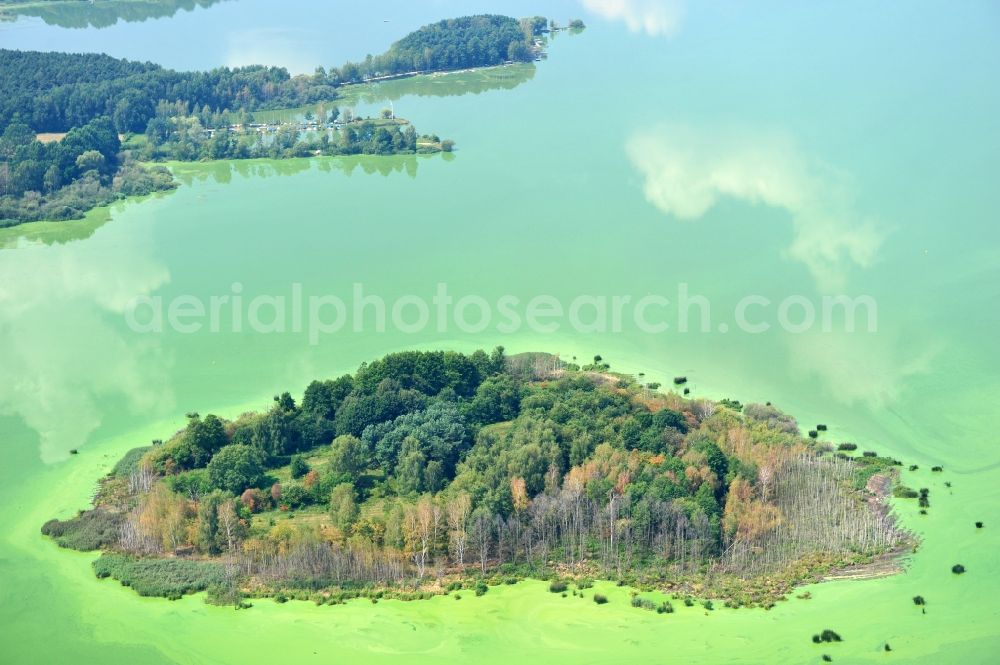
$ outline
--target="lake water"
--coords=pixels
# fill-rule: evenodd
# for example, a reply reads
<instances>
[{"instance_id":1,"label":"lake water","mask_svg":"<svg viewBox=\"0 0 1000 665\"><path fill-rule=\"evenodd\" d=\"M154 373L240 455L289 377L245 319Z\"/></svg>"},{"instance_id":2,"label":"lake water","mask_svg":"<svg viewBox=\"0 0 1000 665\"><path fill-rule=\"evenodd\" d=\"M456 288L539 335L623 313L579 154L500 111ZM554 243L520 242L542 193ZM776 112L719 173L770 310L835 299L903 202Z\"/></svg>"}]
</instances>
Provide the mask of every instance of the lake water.
<instances>
[{"instance_id":1,"label":"lake water","mask_svg":"<svg viewBox=\"0 0 1000 665\"><path fill-rule=\"evenodd\" d=\"M385 85L360 109L378 109L387 97L398 115L458 143L454 155L181 165L177 192L96 212L83 222L31 225L0 232L0 506L0 661L15 663L92 662L112 663L385 662L573 662L812 662L828 651L836 662L986 663L999 656L1000 411L1000 224L1000 123L1000 12L994 3L911 3L897 8L860 2L819 5L586 0L545 6L547 16L587 21L583 35L558 34L534 71L497 72L493 83L456 78ZM499 343L510 351L547 350L584 359L599 353L615 368L665 382L685 374L695 395L773 402L798 418L804 429L826 422L830 441L847 440L921 466L903 482L932 490L929 516L901 501L902 522L926 539L901 576L814 585L811 600L791 600L770 611L684 608L666 617L631 609L626 590L610 588L611 604L573 607L535 582L491 590L485 597L322 607L259 601L246 613L205 605L199 596L175 602L142 598L112 582L93 579L89 555L60 550L38 533L41 522L87 506L96 480L125 450L171 433L191 410L229 414L266 405L277 390L299 392L310 379L353 370L361 361L403 348L489 348ZM302 71L363 57L424 22L475 11L525 15L539 12L527 3L274 3L240 0L97 28L87 16L23 16L0 25L0 46L23 49L97 51L189 69L263 61ZM303 294L351 297L355 283L391 304L407 294L430 299L442 282L454 297L553 296L565 304L580 296L702 295L711 305L710 330L694 331L647 332L627 317L620 332L456 329L339 331L310 344L307 332L133 332L122 315L132 298L231 295L236 282L245 296ZM877 331L782 330L775 311L781 301L817 303L834 294L871 297L877 305ZM753 294L771 301L747 311L772 327L759 335L738 329L733 313L739 300ZM808 638L828 627L846 642L818 648ZM918 593L928 600L926 615L910 601ZM956 562L970 570L961 578L949 572Z\"/></svg>"}]
</instances>

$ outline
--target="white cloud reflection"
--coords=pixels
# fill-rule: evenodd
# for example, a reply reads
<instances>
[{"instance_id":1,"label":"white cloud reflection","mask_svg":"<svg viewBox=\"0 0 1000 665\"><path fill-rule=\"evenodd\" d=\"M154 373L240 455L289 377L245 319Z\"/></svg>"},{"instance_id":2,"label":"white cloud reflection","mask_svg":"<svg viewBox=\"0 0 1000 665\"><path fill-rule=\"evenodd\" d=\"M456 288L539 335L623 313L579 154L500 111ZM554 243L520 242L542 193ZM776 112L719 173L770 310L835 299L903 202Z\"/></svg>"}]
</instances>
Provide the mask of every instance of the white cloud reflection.
<instances>
[{"instance_id":1,"label":"white cloud reflection","mask_svg":"<svg viewBox=\"0 0 1000 665\"><path fill-rule=\"evenodd\" d=\"M238 67L254 65L269 65L285 67L293 74L313 73L317 66L324 64L317 48L322 39L319 34L311 30L275 27L234 31L227 36L227 45L225 57L225 66Z\"/></svg>"},{"instance_id":2,"label":"white cloud reflection","mask_svg":"<svg viewBox=\"0 0 1000 665\"><path fill-rule=\"evenodd\" d=\"M910 340L897 333L883 330L877 335L864 335L848 333L826 333L822 332L783 336L789 348L789 373L803 380L817 379L825 394L838 402L852 406L863 405L872 410L884 409L898 402L905 387L911 383L914 377L930 373L933 369L934 361L943 350L943 346Z\"/></svg>"},{"instance_id":3,"label":"white cloud reflection","mask_svg":"<svg viewBox=\"0 0 1000 665\"><path fill-rule=\"evenodd\" d=\"M144 237L122 240L121 235L107 235L107 226L85 242L49 246L39 245L0 250L0 366L4 380L0 381L0 414L18 416L39 435L41 459L48 464L66 457L70 449L82 446L101 423L103 415L116 405L139 410L170 406L171 394L165 387L165 359L155 345L128 332L122 322L124 309L130 297L151 292L169 280L167 269L153 259L152 243L147 230ZM134 235L137 229L114 229Z\"/></svg>"},{"instance_id":4,"label":"white cloud reflection","mask_svg":"<svg viewBox=\"0 0 1000 665\"><path fill-rule=\"evenodd\" d=\"M680 126L664 125L638 132L627 142L626 149L632 163L644 178L644 190L647 200L666 214L686 221L700 218L724 198L773 207L788 212L794 227L794 240L786 250L787 256L806 265L821 290L832 293L843 290L850 268L871 266L884 237L870 220L862 219L852 209L845 175L805 157L791 140L784 136L734 131L705 131Z\"/></svg>"},{"instance_id":5,"label":"white cloud reflection","mask_svg":"<svg viewBox=\"0 0 1000 665\"><path fill-rule=\"evenodd\" d=\"M677 32L684 15L684 3L680 0L583 0L583 4L586 9L606 19L623 21L631 32L643 32L651 36L672 36Z\"/></svg>"}]
</instances>

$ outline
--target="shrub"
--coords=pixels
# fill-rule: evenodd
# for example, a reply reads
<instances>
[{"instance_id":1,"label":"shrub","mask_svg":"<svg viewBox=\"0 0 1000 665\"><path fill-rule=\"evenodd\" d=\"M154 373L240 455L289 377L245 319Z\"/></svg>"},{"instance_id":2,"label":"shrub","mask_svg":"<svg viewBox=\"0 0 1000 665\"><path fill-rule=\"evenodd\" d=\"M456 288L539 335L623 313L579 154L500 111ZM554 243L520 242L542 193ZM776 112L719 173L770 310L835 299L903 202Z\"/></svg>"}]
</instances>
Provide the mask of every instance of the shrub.
<instances>
[{"instance_id":1,"label":"shrub","mask_svg":"<svg viewBox=\"0 0 1000 665\"><path fill-rule=\"evenodd\" d=\"M941 466L933 466L931 469L932 472L941 472L943 471L943 467Z\"/></svg>"},{"instance_id":2,"label":"shrub","mask_svg":"<svg viewBox=\"0 0 1000 665\"><path fill-rule=\"evenodd\" d=\"M920 606L922 606L926 604L925 600L922 596L918 595L913 597L913 601L915 605Z\"/></svg>"},{"instance_id":3,"label":"shrub","mask_svg":"<svg viewBox=\"0 0 1000 665\"><path fill-rule=\"evenodd\" d=\"M635 595L631 600L631 605L637 608L644 609L652 611L656 609L656 605L650 600L641 598Z\"/></svg>"},{"instance_id":4,"label":"shrub","mask_svg":"<svg viewBox=\"0 0 1000 665\"><path fill-rule=\"evenodd\" d=\"M826 654L823 654L821 658L825 662L832 662L832 657Z\"/></svg>"},{"instance_id":5,"label":"shrub","mask_svg":"<svg viewBox=\"0 0 1000 665\"><path fill-rule=\"evenodd\" d=\"M874 458L878 456L876 451L864 451L863 454L864 457Z\"/></svg>"},{"instance_id":6,"label":"shrub","mask_svg":"<svg viewBox=\"0 0 1000 665\"><path fill-rule=\"evenodd\" d=\"M975 527L978 529L980 529L984 527L984 523L981 521L976 521L975 523Z\"/></svg>"},{"instance_id":7,"label":"shrub","mask_svg":"<svg viewBox=\"0 0 1000 665\"><path fill-rule=\"evenodd\" d=\"M42 534L52 537L60 547L84 551L91 551L117 543L119 536L119 531L123 518L121 514L98 509L81 512L78 516L66 521L61 521L56 519L50 520L41 527Z\"/></svg>"},{"instance_id":8,"label":"shrub","mask_svg":"<svg viewBox=\"0 0 1000 665\"><path fill-rule=\"evenodd\" d=\"M240 501L243 506L252 513L260 512L271 508L272 504L272 500L269 493L257 488L244 490L240 497Z\"/></svg>"},{"instance_id":9,"label":"shrub","mask_svg":"<svg viewBox=\"0 0 1000 665\"><path fill-rule=\"evenodd\" d=\"M828 429L827 425L825 424L818 424L815 429L821 432L829 430Z\"/></svg>"},{"instance_id":10,"label":"shrub","mask_svg":"<svg viewBox=\"0 0 1000 665\"><path fill-rule=\"evenodd\" d=\"M310 467L302 455L296 455L291 458L290 465L290 471L292 479L297 479L303 477L310 471Z\"/></svg>"},{"instance_id":11,"label":"shrub","mask_svg":"<svg viewBox=\"0 0 1000 665\"><path fill-rule=\"evenodd\" d=\"M853 451L857 449L857 445L855 443L845 442L838 445L837 449L841 451Z\"/></svg>"},{"instance_id":12,"label":"shrub","mask_svg":"<svg viewBox=\"0 0 1000 665\"><path fill-rule=\"evenodd\" d=\"M207 603L220 606L231 605L239 609L243 606L243 598L239 589L236 585L229 583L213 584L207 588L206 599Z\"/></svg>"},{"instance_id":13,"label":"shrub","mask_svg":"<svg viewBox=\"0 0 1000 665\"><path fill-rule=\"evenodd\" d=\"M714 605L712 601L711 600L707 600L702 603L702 604L705 609L710 611L714 610Z\"/></svg>"},{"instance_id":14,"label":"shrub","mask_svg":"<svg viewBox=\"0 0 1000 665\"><path fill-rule=\"evenodd\" d=\"M818 436L818 432L815 430L812 430L808 431L808 436L811 438L816 439Z\"/></svg>"},{"instance_id":15,"label":"shrub","mask_svg":"<svg viewBox=\"0 0 1000 665\"><path fill-rule=\"evenodd\" d=\"M175 599L185 594L206 590L211 586L224 584L225 580L225 570L222 564L181 559L167 559L141 558L115 553L105 553L92 563L96 576L101 579L111 577L132 588L141 596L155 596Z\"/></svg>"},{"instance_id":16,"label":"shrub","mask_svg":"<svg viewBox=\"0 0 1000 665\"><path fill-rule=\"evenodd\" d=\"M688 607L692 607L694 604L694 600L690 597L685 597L683 600L685 606Z\"/></svg>"},{"instance_id":17,"label":"shrub","mask_svg":"<svg viewBox=\"0 0 1000 665\"><path fill-rule=\"evenodd\" d=\"M143 447L135 448L130 450L116 463L111 472L111 475L117 477L129 477L133 472L138 470L140 461L148 451L152 449L152 445Z\"/></svg>"},{"instance_id":18,"label":"shrub","mask_svg":"<svg viewBox=\"0 0 1000 665\"><path fill-rule=\"evenodd\" d=\"M963 564L955 564L951 569L954 574L965 574L966 570Z\"/></svg>"},{"instance_id":19,"label":"shrub","mask_svg":"<svg viewBox=\"0 0 1000 665\"><path fill-rule=\"evenodd\" d=\"M897 498L918 498L918 491L904 485L896 485L893 489L893 496Z\"/></svg>"},{"instance_id":20,"label":"shrub","mask_svg":"<svg viewBox=\"0 0 1000 665\"><path fill-rule=\"evenodd\" d=\"M830 629L825 629L819 634L814 634L811 639L813 643L824 643L839 642L843 640L838 633Z\"/></svg>"},{"instance_id":21,"label":"shrub","mask_svg":"<svg viewBox=\"0 0 1000 665\"><path fill-rule=\"evenodd\" d=\"M919 469L919 466L915 464L909 466L909 471L913 472Z\"/></svg>"},{"instance_id":22,"label":"shrub","mask_svg":"<svg viewBox=\"0 0 1000 665\"><path fill-rule=\"evenodd\" d=\"M595 593L593 597L594 602L599 605L608 603L608 598L604 595L599 593Z\"/></svg>"},{"instance_id":23,"label":"shrub","mask_svg":"<svg viewBox=\"0 0 1000 665\"><path fill-rule=\"evenodd\" d=\"M884 647L884 651L887 652L891 652L892 650L890 645L888 644L890 643L885 643Z\"/></svg>"},{"instance_id":24,"label":"shrub","mask_svg":"<svg viewBox=\"0 0 1000 665\"><path fill-rule=\"evenodd\" d=\"M686 384L688 380L686 376L679 376L673 378L673 383L676 385L681 385Z\"/></svg>"},{"instance_id":25,"label":"shrub","mask_svg":"<svg viewBox=\"0 0 1000 665\"><path fill-rule=\"evenodd\" d=\"M206 469L194 469L194 470L182 472L175 475L171 475L164 478L164 482L170 490L178 494L188 497L199 497L209 493L212 489Z\"/></svg>"},{"instance_id":26,"label":"shrub","mask_svg":"<svg viewBox=\"0 0 1000 665\"><path fill-rule=\"evenodd\" d=\"M474 590L476 596L482 596L488 592L488 587L485 582L481 580L476 583Z\"/></svg>"},{"instance_id":27,"label":"shrub","mask_svg":"<svg viewBox=\"0 0 1000 665\"><path fill-rule=\"evenodd\" d=\"M555 580L550 583L549 587L549 591L555 593L562 593L566 591L568 587L567 582L560 580Z\"/></svg>"},{"instance_id":28,"label":"shrub","mask_svg":"<svg viewBox=\"0 0 1000 665\"><path fill-rule=\"evenodd\" d=\"M281 505L293 510L306 506L314 501L313 495L301 485L291 485L282 489L280 501Z\"/></svg>"},{"instance_id":29,"label":"shrub","mask_svg":"<svg viewBox=\"0 0 1000 665\"><path fill-rule=\"evenodd\" d=\"M666 614L673 613L674 611L673 605L668 601L664 601L656 608L656 612L660 614Z\"/></svg>"},{"instance_id":30,"label":"shrub","mask_svg":"<svg viewBox=\"0 0 1000 665\"><path fill-rule=\"evenodd\" d=\"M578 589L588 589L593 587L593 580L588 578L584 578L577 581L576 585Z\"/></svg>"},{"instance_id":31,"label":"shrub","mask_svg":"<svg viewBox=\"0 0 1000 665\"><path fill-rule=\"evenodd\" d=\"M733 410L738 412L742 412L743 407L742 403L736 400L726 398L719 401L719 405Z\"/></svg>"}]
</instances>

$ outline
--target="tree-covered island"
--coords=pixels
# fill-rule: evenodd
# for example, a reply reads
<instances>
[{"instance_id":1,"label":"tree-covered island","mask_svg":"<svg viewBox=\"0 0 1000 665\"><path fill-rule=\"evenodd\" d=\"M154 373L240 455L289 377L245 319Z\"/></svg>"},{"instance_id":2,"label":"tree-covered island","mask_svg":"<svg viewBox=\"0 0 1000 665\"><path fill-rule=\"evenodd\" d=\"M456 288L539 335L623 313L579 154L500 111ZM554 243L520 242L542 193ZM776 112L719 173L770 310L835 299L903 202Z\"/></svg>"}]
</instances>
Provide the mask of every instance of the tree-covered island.
<instances>
[{"instance_id":1,"label":"tree-covered island","mask_svg":"<svg viewBox=\"0 0 1000 665\"><path fill-rule=\"evenodd\" d=\"M171 598L206 589L208 601L246 606L249 597L300 598L333 605L355 596L417 598L443 593L487 593L489 586L531 577L551 580L552 591L582 593L594 578L611 579L645 590L665 590L688 602L695 596L723 600L730 606L774 604L795 586L851 566L880 565L891 570L893 557L914 547L914 537L898 528L885 500L898 478L897 461L868 453L854 458L801 434L795 421L770 405L686 398L613 372L601 361L582 367L543 353L507 357L500 347L491 353L403 352L361 365L355 374L310 383L300 401L282 392L266 412L246 413L233 420L190 412L186 426L169 438L128 452L99 484L92 508L67 521L51 520L41 530L66 548L103 551L93 565L98 577L113 577L141 594Z\"/></svg>"},{"instance_id":2,"label":"tree-covered island","mask_svg":"<svg viewBox=\"0 0 1000 665\"><path fill-rule=\"evenodd\" d=\"M0 228L29 221L78 219L89 209L124 197L171 189L176 185L166 168L149 166L149 162L371 154L378 155L450 152L455 142L430 134L422 134L387 108L377 118L358 118L336 105L346 87L405 76L533 61L541 56L548 24L541 16L522 20L496 15L478 15L446 20L420 28L395 43L383 54L308 75L291 76L284 68L270 66L224 67L205 72L177 72L149 62L134 62L105 55L29 52L0 49L0 167ZM315 108L295 121L268 122L255 119L254 113L307 106Z\"/></svg>"}]
</instances>

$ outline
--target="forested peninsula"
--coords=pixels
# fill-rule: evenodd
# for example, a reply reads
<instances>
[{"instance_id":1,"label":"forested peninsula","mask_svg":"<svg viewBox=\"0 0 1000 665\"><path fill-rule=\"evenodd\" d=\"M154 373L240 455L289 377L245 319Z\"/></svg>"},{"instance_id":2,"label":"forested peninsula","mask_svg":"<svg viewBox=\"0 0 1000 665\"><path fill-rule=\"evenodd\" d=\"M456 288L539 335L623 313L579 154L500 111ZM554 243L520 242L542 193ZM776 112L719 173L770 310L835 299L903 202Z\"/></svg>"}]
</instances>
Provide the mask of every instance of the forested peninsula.
<instances>
[{"instance_id":1,"label":"forested peninsula","mask_svg":"<svg viewBox=\"0 0 1000 665\"><path fill-rule=\"evenodd\" d=\"M478 15L446 20L422 27L393 44L384 54L306 75L291 76L285 68L262 65L197 72L177 72L152 63L123 60L104 55L28 52L0 49L0 179L0 228L29 221L77 219L90 209L122 197L147 194L177 186L166 169L148 166L148 162L367 154L382 155L451 151L454 143L432 134L419 134L411 124L386 108L377 118L359 118L337 106L342 87L417 74L529 62L541 56L549 21L540 17L519 20L499 15ZM255 120L254 112L307 106L316 106L297 122L271 123Z\"/></svg>"},{"instance_id":2,"label":"forested peninsula","mask_svg":"<svg viewBox=\"0 0 1000 665\"><path fill-rule=\"evenodd\" d=\"M248 607L252 598L301 599L332 605L355 597L416 599L442 593L483 595L492 586L529 577L549 580L552 592L583 595L595 579L611 579L641 590L662 590L691 605L698 596L709 610L713 599L732 607L775 604L797 585L847 567L890 561L914 547L915 537L896 526L886 495L910 496L898 483L898 461L867 452L854 458L852 443L835 450L814 430L804 438L794 420L771 405L689 398L613 371L599 356L584 366L541 353L509 356L499 347L491 353L403 352L364 364L353 374L310 383L299 401L287 392L276 396L268 411L246 413L233 420L190 412L186 426L167 439L128 452L99 484L92 508L67 521L51 520L41 530L64 547L103 552L93 565L97 576L117 579L140 594L171 598L206 590L208 602ZM670 601L654 606L637 598L636 607L671 613Z\"/></svg>"}]
</instances>

